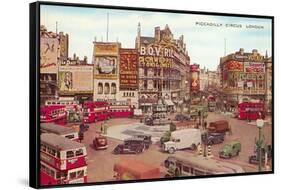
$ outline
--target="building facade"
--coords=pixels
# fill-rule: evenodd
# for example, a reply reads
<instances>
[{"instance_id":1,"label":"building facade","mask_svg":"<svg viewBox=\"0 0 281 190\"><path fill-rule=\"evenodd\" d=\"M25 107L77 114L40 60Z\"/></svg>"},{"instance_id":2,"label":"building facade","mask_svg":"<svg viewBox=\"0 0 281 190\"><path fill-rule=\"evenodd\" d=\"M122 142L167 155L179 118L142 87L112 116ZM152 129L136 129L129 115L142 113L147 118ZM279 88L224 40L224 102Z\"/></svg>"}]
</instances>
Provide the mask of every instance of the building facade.
<instances>
[{"instance_id":1,"label":"building facade","mask_svg":"<svg viewBox=\"0 0 281 190\"><path fill-rule=\"evenodd\" d=\"M265 99L266 105L266 109L267 113L271 114L272 112L272 59L271 57L267 59L265 63L266 77L265 75L266 87L266 95Z\"/></svg>"},{"instance_id":2,"label":"building facade","mask_svg":"<svg viewBox=\"0 0 281 190\"><path fill-rule=\"evenodd\" d=\"M187 52L183 36L176 40L167 24L163 30L156 26L154 32L154 37L141 36L141 28L139 23L138 27L138 31L136 39L136 48L139 53L138 73L139 79L139 107L145 112L150 112L153 104L157 104L160 103L165 104L169 107L169 111L172 111L176 109L182 109L185 100L190 99L189 76L189 67L190 59Z\"/></svg>"},{"instance_id":3,"label":"building facade","mask_svg":"<svg viewBox=\"0 0 281 190\"><path fill-rule=\"evenodd\" d=\"M84 60L80 61L79 59L75 59L75 61L73 60L68 60L68 63L59 66L58 75L58 79L59 97L62 98L66 98L70 99L77 100L81 103L85 101L92 101L93 99L94 86L93 84L94 66L91 64L84 64Z\"/></svg>"},{"instance_id":4,"label":"building facade","mask_svg":"<svg viewBox=\"0 0 281 190\"><path fill-rule=\"evenodd\" d=\"M94 95L93 97L94 101L104 101L113 102L117 101L119 93L119 51L121 44L117 42L94 42L93 57L92 61L94 68Z\"/></svg>"},{"instance_id":5,"label":"building facade","mask_svg":"<svg viewBox=\"0 0 281 190\"><path fill-rule=\"evenodd\" d=\"M246 53L242 48L237 52L233 53L221 58L220 61L221 76L222 86L222 90L225 96L227 103L234 106L239 102L246 100L254 100L265 101L266 96L266 74L265 67L267 59L266 57L262 55L255 49L250 53Z\"/></svg>"},{"instance_id":6,"label":"building facade","mask_svg":"<svg viewBox=\"0 0 281 190\"><path fill-rule=\"evenodd\" d=\"M46 100L50 99L54 99L58 98L58 70L60 61L64 59L64 57L68 55L68 34L64 34L61 32L58 34L54 32L48 31L46 27L42 25L40 28L40 95L41 103L44 104Z\"/></svg>"}]
</instances>

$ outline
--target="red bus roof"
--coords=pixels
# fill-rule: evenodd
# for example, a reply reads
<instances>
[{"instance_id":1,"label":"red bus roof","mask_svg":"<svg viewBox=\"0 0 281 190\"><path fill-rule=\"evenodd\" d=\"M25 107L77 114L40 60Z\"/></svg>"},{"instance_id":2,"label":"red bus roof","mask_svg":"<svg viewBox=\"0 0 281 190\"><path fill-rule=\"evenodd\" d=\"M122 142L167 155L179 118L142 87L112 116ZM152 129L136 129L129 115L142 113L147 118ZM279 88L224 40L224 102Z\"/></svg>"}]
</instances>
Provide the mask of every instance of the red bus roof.
<instances>
[{"instance_id":1,"label":"red bus roof","mask_svg":"<svg viewBox=\"0 0 281 190\"><path fill-rule=\"evenodd\" d=\"M139 160L133 159L123 159L114 165L114 171L118 172L119 171L126 171L130 173L138 178L159 178L160 176L160 170L159 168L149 164L143 162Z\"/></svg>"},{"instance_id":2,"label":"red bus roof","mask_svg":"<svg viewBox=\"0 0 281 190\"><path fill-rule=\"evenodd\" d=\"M40 108L41 110L45 110L56 109L65 108L65 105L45 105Z\"/></svg>"},{"instance_id":3,"label":"red bus roof","mask_svg":"<svg viewBox=\"0 0 281 190\"><path fill-rule=\"evenodd\" d=\"M77 133L73 128L67 127L66 127L52 123L41 123L40 126L40 130L45 131L50 133L54 133L59 135L63 135L71 133Z\"/></svg>"},{"instance_id":4,"label":"red bus roof","mask_svg":"<svg viewBox=\"0 0 281 190\"><path fill-rule=\"evenodd\" d=\"M73 149L84 148L85 146L84 144L76 142L58 135L50 133L44 133L40 135L41 141L41 143L44 144L48 145L52 147L57 150L69 150Z\"/></svg>"}]
</instances>

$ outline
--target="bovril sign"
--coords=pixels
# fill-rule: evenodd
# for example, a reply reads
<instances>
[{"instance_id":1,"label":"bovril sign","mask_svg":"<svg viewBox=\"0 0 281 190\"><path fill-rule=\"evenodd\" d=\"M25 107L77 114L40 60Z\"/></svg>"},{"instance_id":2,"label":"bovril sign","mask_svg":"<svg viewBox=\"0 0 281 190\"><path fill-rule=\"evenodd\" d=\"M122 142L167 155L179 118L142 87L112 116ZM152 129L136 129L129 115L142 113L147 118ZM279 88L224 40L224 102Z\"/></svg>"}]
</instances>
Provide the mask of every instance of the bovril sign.
<instances>
[{"instance_id":1,"label":"bovril sign","mask_svg":"<svg viewBox=\"0 0 281 190\"><path fill-rule=\"evenodd\" d=\"M174 55L173 57L174 52L173 49L165 47L159 46L149 46L147 47L141 46L140 50L139 61L140 66L143 66L157 68L169 68L173 67L174 63Z\"/></svg>"}]
</instances>

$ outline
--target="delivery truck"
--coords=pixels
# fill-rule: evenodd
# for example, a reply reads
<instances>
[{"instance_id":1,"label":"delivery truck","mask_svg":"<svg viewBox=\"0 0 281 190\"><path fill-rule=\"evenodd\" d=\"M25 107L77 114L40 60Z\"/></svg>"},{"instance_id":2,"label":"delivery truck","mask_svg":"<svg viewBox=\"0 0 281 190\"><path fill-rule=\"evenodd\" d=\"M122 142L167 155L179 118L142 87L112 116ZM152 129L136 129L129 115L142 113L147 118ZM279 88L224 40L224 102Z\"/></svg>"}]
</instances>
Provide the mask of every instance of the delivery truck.
<instances>
[{"instance_id":1,"label":"delivery truck","mask_svg":"<svg viewBox=\"0 0 281 190\"><path fill-rule=\"evenodd\" d=\"M188 129L178 130L171 133L170 141L164 143L163 150L166 152L173 153L177 150L179 150L189 148L193 150L195 150L200 143L201 145L201 133L199 129L196 129L190 128Z\"/></svg>"}]
</instances>

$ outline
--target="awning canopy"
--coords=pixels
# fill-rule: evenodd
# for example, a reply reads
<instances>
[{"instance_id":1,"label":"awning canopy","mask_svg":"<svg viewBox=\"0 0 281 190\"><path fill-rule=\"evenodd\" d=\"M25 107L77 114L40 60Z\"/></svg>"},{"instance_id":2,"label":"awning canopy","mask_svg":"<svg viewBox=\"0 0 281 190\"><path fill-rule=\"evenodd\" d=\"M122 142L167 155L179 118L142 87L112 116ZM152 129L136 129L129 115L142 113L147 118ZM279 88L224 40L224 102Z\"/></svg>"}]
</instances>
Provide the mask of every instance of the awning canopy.
<instances>
[{"instance_id":1,"label":"awning canopy","mask_svg":"<svg viewBox=\"0 0 281 190\"><path fill-rule=\"evenodd\" d=\"M166 105L170 106L174 106L174 104L171 100L167 99L164 101Z\"/></svg>"}]
</instances>

